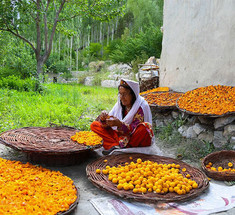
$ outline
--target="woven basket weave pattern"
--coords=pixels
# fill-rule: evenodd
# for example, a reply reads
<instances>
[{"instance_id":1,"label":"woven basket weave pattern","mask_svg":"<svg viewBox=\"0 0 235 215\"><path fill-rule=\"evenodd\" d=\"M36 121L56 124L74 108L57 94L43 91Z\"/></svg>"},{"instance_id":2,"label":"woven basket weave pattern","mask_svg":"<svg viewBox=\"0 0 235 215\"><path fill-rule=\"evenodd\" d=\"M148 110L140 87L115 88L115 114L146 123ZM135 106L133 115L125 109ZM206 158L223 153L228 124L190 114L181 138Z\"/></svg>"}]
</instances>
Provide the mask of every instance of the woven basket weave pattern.
<instances>
[{"instance_id":1,"label":"woven basket weave pattern","mask_svg":"<svg viewBox=\"0 0 235 215\"><path fill-rule=\"evenodd\" d=\"M206 166L210 161L213 165L213 167L218 168L220 165L223 169L224 168L228 169L228 163L231 162L234 164L233 168L235 168L235 151L231 150L224 150L216 152L215 152L208 155L204 158L203 159L201 164L204 171L208 176L216 180L227 181L234 181L235 179L235 172L223 172L213 171L207 168Z\"/></svg>"},{"instance_id":2,"label":"woven basket weave pattern","mask_svg":"<svg viewBox=\"0 0 235 215\"><path fill-rule=\"evenodd\" d=\"M136 201L148 203L165 202L184 201L193 198L197 196L201 193L208 188L209 184L208 180L204 173L198 169L194 168L183 162L173 159L159 156L155 155L151 155L139 154L134 153L132 154L126 154L114 155L103 157L89 164L86 169L88 179L96 186L108 192L118 196L122 198L135 200ZM182 168L186 168L188 173L191 175L191 179L195 180L198 184L198 188L192 190L188 193L184 195L179 195L175 193L159 194L151 192L144 194L138 193L134 194L132 191L118 190L115 184L114 184L108 180L108 176L103 174L96 174L96 168L103 169L108 165L112 167L112 166L125 165L125 162L130 162L130 155L135 163L138 158L141 158L143 161L148 160L155 162L168 164L171 163L180 164ZM185 178L186 173L181 171ZM104 159L107 159L107 163L104 162Z\"/></svg>"},{"instance_id":3,"label":"woven basket weave pattern","mask_svg":"<svg viewBox=\"0 0 235 215\"><path fill-rule=\"evenodd\" d=\"M20 150L27 152L55 153L60 153L64 154L68 153L79 152L100 147L102 145L94 146L89 146L82 145L72 141L70 137L74 135L78 130L74 128L58 127L55 128L51 127L44 128L42 127L27 127L23 128L7 131L1 134L0 138L0 142L15 149Z\"/></svg>"}]
</instances>

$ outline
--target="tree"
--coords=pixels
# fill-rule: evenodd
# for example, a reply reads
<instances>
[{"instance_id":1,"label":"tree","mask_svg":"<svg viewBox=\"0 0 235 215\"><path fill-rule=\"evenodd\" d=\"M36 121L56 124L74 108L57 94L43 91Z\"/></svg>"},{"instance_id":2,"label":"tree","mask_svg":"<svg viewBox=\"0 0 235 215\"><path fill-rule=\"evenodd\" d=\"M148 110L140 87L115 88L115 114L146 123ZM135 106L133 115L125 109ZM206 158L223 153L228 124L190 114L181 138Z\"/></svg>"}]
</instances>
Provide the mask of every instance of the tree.
<instances>
[{"instance_id":1,"label":"tree","mask_svg":"<svg viewBox=\"0 0 235 215\"><path fill-rule=\"evenodd\" d=\"M37 76L43 73L43 66L50 55L52 49L53 41L57 27L63 28L62 22L69 20L78 16L85 17L90 16L100 20L108 20L123 13L125 0L2 0L0 7L0 30L9 32L25 42L33 49L37 63Z\"/></svg>"}]
</instances>

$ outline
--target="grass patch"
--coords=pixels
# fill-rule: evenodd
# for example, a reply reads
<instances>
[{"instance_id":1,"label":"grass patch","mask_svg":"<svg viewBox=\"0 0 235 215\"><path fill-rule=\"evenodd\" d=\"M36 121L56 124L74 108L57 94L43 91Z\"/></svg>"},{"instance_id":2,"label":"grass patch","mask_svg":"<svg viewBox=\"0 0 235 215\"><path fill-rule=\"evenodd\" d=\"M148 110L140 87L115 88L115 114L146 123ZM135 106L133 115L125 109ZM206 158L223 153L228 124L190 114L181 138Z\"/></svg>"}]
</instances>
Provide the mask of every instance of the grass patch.
<instances>
[{"instance_id":1,"label":"grass patch","mask_svg":"<svg viewBox=\"0 0 235 215\"><path fill-rule=\"evenodd\" d=\"M0 89L0 132L3 132L7 130L23 127L35 127L39 126L44 127L50 126L50 124L64 125L68 126L75 127L81 130L90 130L90 124L99 114L101 110L111 110L117 99L117 89L111 88L104 88L96 86L91 86L60 84L46 84L43 86L47 89L42 94L35 92L21 92L14 90L4 89Z\"/></svg>"}]
</instances>

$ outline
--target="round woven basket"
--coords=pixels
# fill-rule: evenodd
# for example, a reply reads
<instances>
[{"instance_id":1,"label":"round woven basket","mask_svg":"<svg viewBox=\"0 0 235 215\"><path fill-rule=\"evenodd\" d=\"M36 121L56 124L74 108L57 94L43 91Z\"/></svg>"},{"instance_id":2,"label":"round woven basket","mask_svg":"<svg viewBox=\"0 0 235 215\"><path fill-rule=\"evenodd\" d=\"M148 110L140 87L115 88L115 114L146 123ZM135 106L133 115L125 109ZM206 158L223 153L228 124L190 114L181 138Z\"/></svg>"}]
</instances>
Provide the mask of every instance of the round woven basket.
<instances>
[{"instance_id":1,"label":"round woven basket","mask_svg":"<svg viewBox=\"0 0 235 215\"><path fill-rule=\"evenodd\" d=\"M32 162L55 166L72 165L80 162L86 159L89 154L91 150L101 147L101 145L91 146L82 145L75 142L71 140L71 136L73 136L76 132L80 132L77 129L68 127L26 127L22 128L16 129L3 132L0 136L0 143L1 143L14 149L28 153L27 156L30 160Z\"/></svg>"},{"instance_id":2,"label":"round woven basket","mask_svg":"<svg viewBox=\"0 0 235 215\"><path fill-rule=\"evenodd\" d=\"M154 103L148 105L151 107L153 107L160 110L170 110L177 109L176 105L176 101L174 105L161 105ZM181 92L169 91L167 92L153 92L150 94L159 94L168 93L172 94L176 93L179 94L179 97L184 94ZM146 100L146 98L148 94L144 94L142 95ZM170 100L169 98L169 101L172 101L173 99Z\"/></svg>"},{"instance_id":3,"label":"round woven basket","mask_svg":"<svg viewBox=\"0 0 235 215\"><path fill-rule=\"evenodd\" d=\"M154 155L141 154L137 153L129 153L131 154L126 154L112 155L100 158L87 165L86 170L87 176L90 181L97 187L115 195L122 198L142 202L148 203L167 202L172 202L185 201L194 198L199 195L209 187L209 183L207 177L203 172L196 168L192 167L184 162L180 161L170 158ZM139 157L144 161L149 160L155 162L167 164L171 163L180 164L181 168L186 168L188 173L191 175L191 179L196 181L198 184L198 189L193 189L188 193L184 195L179 195L175 193L157 194L159 193L147 192L146 194L136 193L131 192L133 191L118 190L116 185L108 180L108 176L103 174L104 173L98 174L96 172L96 168L103 169L108 165L112 167L112 166L125 165L125 162L130 162L129 156L133 157L132 161L135 162ZM182 175L186 176L186 172L181 172ZM108 160L105 164L104 159Z\"/></svg>"},{"instance_id":4,"label":"round woven basket","mask_svg":"<svg viewBox=\"0 0 235 215\"><path fill-rule=\"evenodd\" d=\"M229 162L233 163L233 168L235 168L235 151L231 150L223 150L221 151L215 152L208 155L202 159L201 164L203 171L210 177L216 180L225 181L234 181L235 179L235 172L223 172L213 171L206 167L206 166L210 161L213 165L213 167L217 168L220 166L220 167L228 169L229 168L228 165Z\"/></svg>"},{"instance_id":5,"label":"round woven basket","mask_svg":"<svg viewBox=\"0 0 235 215\"><path fill-rule=\"evenodd\" d=\"M77 187L74 185L76 189L77 193L77 197L74 203L70 205L69 209L65 211L61 212L58 212L57 215L67 215L72 213L76 208L78 204L79 200L79 195Z\"/></svg>"}]
</instances>

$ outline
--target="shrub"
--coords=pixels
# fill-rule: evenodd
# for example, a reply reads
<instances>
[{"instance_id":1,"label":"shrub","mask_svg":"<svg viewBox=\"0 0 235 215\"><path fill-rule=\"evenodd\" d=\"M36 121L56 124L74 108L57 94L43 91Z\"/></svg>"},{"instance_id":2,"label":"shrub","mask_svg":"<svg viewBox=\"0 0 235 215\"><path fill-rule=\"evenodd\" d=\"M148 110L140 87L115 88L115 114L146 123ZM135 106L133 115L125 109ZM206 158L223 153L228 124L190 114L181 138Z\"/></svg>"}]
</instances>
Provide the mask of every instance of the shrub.
<instances>
[{"instance_id":1,"label":"shrub","mask_svg":"<svg viewBox=\"0 0 235 215\"><path fill-rule=\"evenodd\" d=\"M4 77L1 79L0 80L0 88L4 88L11 89L19 91L35 91L42 92L43 90L42 86L41 85L38 80L37 80L33 78L20 79L19 77L15 76L7 76L9 77Z\"/></svg>"}]
</instances>

